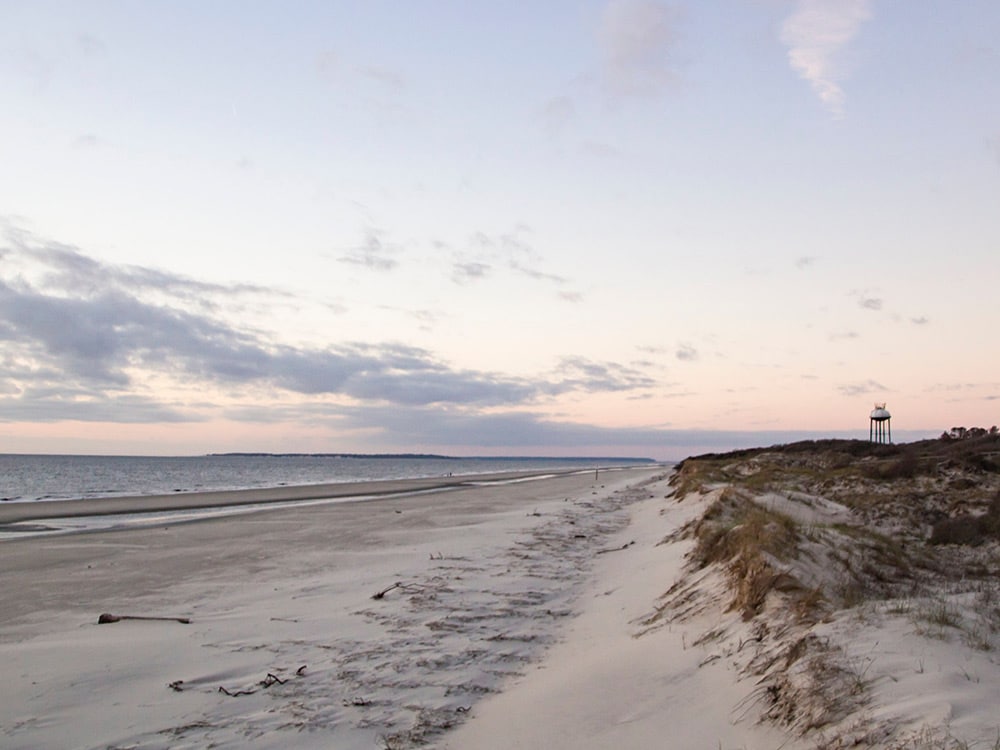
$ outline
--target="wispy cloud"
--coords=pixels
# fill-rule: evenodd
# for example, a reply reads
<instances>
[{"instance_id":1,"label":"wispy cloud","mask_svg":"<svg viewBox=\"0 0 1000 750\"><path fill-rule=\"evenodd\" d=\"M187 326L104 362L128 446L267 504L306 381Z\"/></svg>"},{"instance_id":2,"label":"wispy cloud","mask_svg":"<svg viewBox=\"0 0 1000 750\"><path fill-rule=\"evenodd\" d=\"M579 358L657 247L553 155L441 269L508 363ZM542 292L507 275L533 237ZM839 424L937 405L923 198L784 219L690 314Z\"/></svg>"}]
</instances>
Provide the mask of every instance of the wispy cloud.
<instances>
[{"instance_id":1,"label":"wispy cloud","mask_svg":"<svg viewBox=\"0 0 1000 750\"><path fill-rule=\"evenodd\" d=\"M390 271L398 265L398 261L392 256L399 251L398 247L384 243L378 230L374 229L368 229L364 242L338 258L339 262L357 265L378 271Z\"/></svg>"},{"instance_id":2,"label":"wispy cloud","mask_svg":"<svg viewBox=\"0 0 1000 750\"><path fill-rule=\"evenodd\" d=\"M529 227L519 226L512 231L496 235L491 235L481 231L475 232L469 239L469 251L462 253L457 253L451 267L451 278L455 283L464 284L483 279L504 268L519 275L536 280L562 286L570 282L567 277L541 269L542 257L523 235L530 233Z\"/></svg>"},{"instance_id":3,"label":"wispy cloud","mask_svg":"<svg viewBox=\"0 0 1000 750\"><path fill-rule=\"evenodd\" d=\"M492 268L489 264L475 261L460 261L454 263L452 267L452 280L459 284L465 284L475 280L485 278L491 272Z\"/></svg>"},{"instance_id":4,"label":"wispy cloud","mask_svg":"<svg viewBox=\"0 0 1000 750\"><path fill-rule=\"evenodd\" d=\"M873 380L869 379L870 380L840 385L838 389L842 395L851 397L874 393L879 393L887 391L887 387Z\"/></svg>"},{"instance_id":5,"label":"wispy cloud","mask_svg":"<svg viewBox=\"0 0 1000 750\"><path fill-rule=\"evenodd\" d=\"M564 277L556 274L545 272L533 267L527 266L515 260L511 260L509 264L511 269L520 274L539 281L547 281L559 285L565 284L568 280Z\"/></svg>"},{"instance_id":6,"label":"wispy cloud","mask_svg":"<svg viewBox=\"0 0 1000 750\"><path fill-rule=\"evenodd\" d=\"M613 95L646 95L659 92L676 78L671 61L676 42L679 12L664 3L651 0L611 0L605 7L599 31L599 40L603 57L603 83Z\"/></svg>"},{"instance_id":7,"label":"wispy cloud","mask_svg":"<svg viewBox=\"0 0 1000 750\"><path fill-rule=\"evenodd\" d=\"M319 53L315 59L315 67L317 75L328 84L341 85L356 81L361 81L375 84L387 93L396 94L406 89L406 80L403 75L393 69L378 65L370 64L353 64L348 60L343 59L336 51L328 49Z\"/></svg>"},{"instance_id":8,"label":"wispy cloud","mask_svg":"<svg viewBox=\"0 0 1000 750\"><path fill-rule=\"evenodd\" d=\"M689 344L680 344L675 351L675 357L679 360L688 362L697 360L699 356L698 350L693 346Z\"/></svg>"},{"instance_id":9,"label":"wispy cloud","mask_svg":"<svg viewBox=\"0 0 1000 750\"><path fill-rule=\"evenodd\" d=\"M597 362L581 357L563 357L557 371L557 376L554 380L555 387L559 390L579 390L589 392L614 392L650 388L657 385L657 381L646 375L639 369L609 362Z\"/></svg>"},{"instance_id":10,"label":"wispy cloud","mask_svg":"<svg viewBox=\"0 0 1000 750\"><path fill-rule=\"evenodd\" d=\"M859 334L855 331L850 330L848 331L836 332L829 335L829 340L831 341L850 340L859 338Z\"/></svg>"},{"instance_id":11,"label":"wispy cloud","mask_svg":"<svg viewBox=\"0 0 1000 750\"><path fill-rule=\"evenodd\" d=\"M73 246L41 239L7 222L1 222L3 236L7 244L0 247L0 258L8 258L7 275L21 284L34 284L60 290L70 295L88 296L102 292L128 289L136 292L169 294L179 301L214 308L217 298L260 294L276 297L290 297L287 293L258 285L244 284L225 285L198 281L188 277L142 266L104 264L85 255Z\"/></svg>"},{"instance_id":12,"label":"wispy cloud","mask_svg":"<svg viewBox=\"0 0 1000 750\"><path fill-rule=\"evenodd\" d=\"M361 66L357 68L358 74L368 80L373 81L384 87L389 91L396 92L402 91L405 87L405 80L402 75L392 70L378 66Z\"/></svg>"},{"instance_id":13,"label":"wispy cloud","mask_svg":"<svg viewBox=\"0 0 1000 750\"><path fill-rule=\"evenodd\" d=\"M853 290L850 294L856 298L858 306L865 310L878 311L882 310L883 306L883 299L874 295L867 290Z\"/></svg>"},{"instance_id":14,"label":"wispy cloud","mask_svg":"<svg viewBox=\"0 0 1000 750\"><path fill-rule=\"evenodd\" d=\"M90 34L81 34L76 38L77 45L80 51L84 56L91 57L105 54L107 50L105 43L99 38Z\"/></svg>"},{"instance_id":15,"label":"wispy cloud","mask_svg":"<svg viewBox=\"0 0 1000 750\"><path fill-rule=\"evenodd\" d=\"M402 314L418 322L419 326L421 330L430 331L442 318L446 317L444 313L429 309L410 309L388 305L380 305L380 309L391 311Z\"/></svg>"},{"instance_id":16,"label":"wispy cloud","mask_svg":"<svg viewBox=\"0 0 1000 750\"><path fill-rule=\"evenodd\" d=\"M842 66L837 64L837 56L857 34L861 26L871 15L871 0L798 0L794 12L787 18L782 27L781 40L788 48L788 58L792 69L808 82L827 109L837 117L844 116L846 96L840 84L845 76Z\"/></svg>"}]
</instances>

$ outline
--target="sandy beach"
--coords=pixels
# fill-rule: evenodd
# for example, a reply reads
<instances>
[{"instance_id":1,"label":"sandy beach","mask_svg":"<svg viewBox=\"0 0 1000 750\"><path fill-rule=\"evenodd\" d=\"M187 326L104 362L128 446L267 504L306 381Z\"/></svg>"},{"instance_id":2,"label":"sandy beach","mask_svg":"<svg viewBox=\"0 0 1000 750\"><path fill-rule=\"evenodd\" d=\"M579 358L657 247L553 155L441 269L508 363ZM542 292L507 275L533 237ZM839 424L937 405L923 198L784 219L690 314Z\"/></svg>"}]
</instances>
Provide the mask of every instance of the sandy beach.
<instances>
[{"instance_id":1,"label":"sandy beach","mask_svg":"<svg viewBox=\"0 0 1000 750\"><path fill-rule=\"evenodd\" d=\"M335 747L342 748L409 747L437 741L443 731L467 719L475 705L541 658L573 615L592 564L629 524L629 505L650 496L648 488L628 489L664 472L660 467L569 475L503 484L446 488L390 498L260 511L219 519L138 529L19 539L2 543L0 650L6 676L0 685L0 723L3 747ZM191 620L130 620L98 625L101 613ZM107 512L103 501L76 501L75 511ZM20 521L31 515L25 504L14 507ZM32 504L48 515L55 503ZM116 498L116 513L128 502Z\"/></svg>"},{"instance_id":2,"label":"sandy beach","mask_svg":"<svg viewBox=\"0 0 1000 750\"><path fill-rule=\"evenodd\" d=\"M738 750L837 750L850 747L932 750L1000 747L997 587L990 570L997 545L933 551L949 564L928 567L917 523L906 569L890 537L877 535L864 509L796 489L776 474L763 491L742 478L804 460L801 453L763 454L693 462L676 473L654 467L435 489L356 502L265 508L223 519L2 541L0 651L6 674L0 685L0 745L6 748L299 748L497 750L544 748L584 749L657 747ZM906 484L881 485L886 501L871 507L879 519ZM878 480L857 479L836 489L843 501ZM884 586L846 587L851 570ZM778 532L791 534L784 549L767 546ZM810 475L821 484L824 471L817 462ZM98 625L102 613L127 618ZM746 553L750 568L731 555Z\"/></svg>"},{"instance_id":3,"label":"sandy beach","mask_svg":"<svg viewBox=\"0 0 1000 750\"><path fill-rule=\"evenodd\" d=\"M513 748L716 748L730 750L843 750L848 747L887 750L957 750L1000 748L1000 689L997 520L1000 513L1000 484L989 460L995 455L996 439L985 435L968 441L927 441L921 445L879 449L846 441L767 448L686 460L669 480L648 484L649 497L630 505L631 524L617 536L628 548L597 559L574 617L540 664L476 706L471 720L443 739L449 750L509 750Z\"/></svg>"}]
</instances>

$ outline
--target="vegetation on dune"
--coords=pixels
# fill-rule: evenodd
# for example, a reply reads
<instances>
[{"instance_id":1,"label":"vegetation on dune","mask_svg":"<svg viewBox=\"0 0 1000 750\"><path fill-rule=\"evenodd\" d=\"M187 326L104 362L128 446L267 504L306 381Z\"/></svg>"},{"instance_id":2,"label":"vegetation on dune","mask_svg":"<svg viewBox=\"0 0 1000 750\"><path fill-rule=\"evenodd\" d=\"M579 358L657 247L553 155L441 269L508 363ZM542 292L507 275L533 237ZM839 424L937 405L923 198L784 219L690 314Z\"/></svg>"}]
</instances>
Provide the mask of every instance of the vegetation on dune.
<instances>
[{"instance_id":1,"label":"vegetation on dune","mask_svg":"<svg viewBox=\"0 0 1000 750\"><path fill-rule=\"evenodd\" d=\"M816 747L841 747L824 743L822 732L860 715L868 699L870 663L816 635L816 628L850 612L862 617L904 617L916 635L958 643L975 651L992 651L1000 641L1000 434L997 430L954 428L937 439L899 445L840 440L813 441L693 457L680 462L671 481L677 502L702 499L706 510L664 542L686 539L691 543L686 575L664 594L654 613L641 624L648 629L693 619L717 603L740 617L744 630L716 622L698 642L712 642L759 684L748 699L763 719L818 738ZM891 727L859 723L858 745L903 748ZM703 585L709 576L722 576L722 589Z\"/></svg>"},{"instance_id":2,"label":"vegetation on dune","mask_svg":"<svg viewBox=\"0 0 1000 750\"><path fill-rule=\"evenodd\" d=\"M795 580L780 571L777 562L794 554L799 537L797 525L787 516L764 509L733 488L727 488L693 528L692 532L697 542L690 558L698 568L713 563L724 565L731 580L733 598L730 608L741 612L746 620L759 612L769 592L780 586L796 588Z\"/></svg>"}]
</instances>

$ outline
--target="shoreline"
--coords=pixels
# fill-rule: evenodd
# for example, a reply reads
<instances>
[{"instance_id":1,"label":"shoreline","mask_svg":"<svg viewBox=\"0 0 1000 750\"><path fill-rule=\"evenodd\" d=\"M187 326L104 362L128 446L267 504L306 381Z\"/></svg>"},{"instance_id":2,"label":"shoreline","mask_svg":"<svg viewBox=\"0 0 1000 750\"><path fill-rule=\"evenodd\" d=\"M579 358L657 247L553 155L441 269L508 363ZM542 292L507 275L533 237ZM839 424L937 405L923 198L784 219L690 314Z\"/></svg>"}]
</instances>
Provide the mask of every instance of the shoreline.
<instances>
[{"instance_id":1,"label":"shoreline","mask_svg":"<svg viewBox=\"0 0 1000 750\"><path fill-rule=\"evenodd\" d=\"M64 518L218 508L241 505L256 505L365 496L385 496L417 492L453 489L484 483L507 482L577 474L634 470L666 470L661 464L630 467L593 467L585 469L526 470L404 479L358 481L300 485L285 485L263 488L183 492L142 495L130 495L37 501L16 501L0 504L0 531L8 524Z\"/></svg>"}]
</instances>

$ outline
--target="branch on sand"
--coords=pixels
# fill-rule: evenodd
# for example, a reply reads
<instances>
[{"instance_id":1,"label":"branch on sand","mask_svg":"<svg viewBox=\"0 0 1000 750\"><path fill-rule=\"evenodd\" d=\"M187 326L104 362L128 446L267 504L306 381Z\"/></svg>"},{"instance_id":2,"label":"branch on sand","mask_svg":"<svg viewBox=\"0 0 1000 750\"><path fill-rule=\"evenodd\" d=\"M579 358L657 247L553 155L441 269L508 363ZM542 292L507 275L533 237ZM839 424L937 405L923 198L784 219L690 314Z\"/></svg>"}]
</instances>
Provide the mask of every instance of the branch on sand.
<instances>
[{"instance_id":1,"label":"branch on sand","mask_svg":"<svg viewBox=\"0 0 1000 750\"><path fill-rule=\"evenodd\" d=\"M107 613L102 613L98 619L98 624L105 624L116 623L125 620L167 621L177 622L183 624L191 624L190 618L182 617L146 616L128 615L118 615Z\"/></svg>"},{"instance_id":2,"label":"branch on sand","mask_svg":"<svg viewBox=\"0 0 1000 750\"><path fill-rule=\"evenodd\" d=\"M635 544L635 541L633 540L619 547L608 548L599 550L594 554L603 554L611 552L624 550Z\"/></svg>"},{"instance_id":3,"label":"branch on sand","mask_svg":"<svg viewBox=\"0 0 1000 750\"><path fill-rule=\"evenodd\" d=\"M415 583L409 583L397 582L377 592L371 596L372 599L379 600L384 598L386 594L396 589L400 589L406 591L417 591L424 590L429 587L427 586Z\"/></svg>"}]
</instances>

